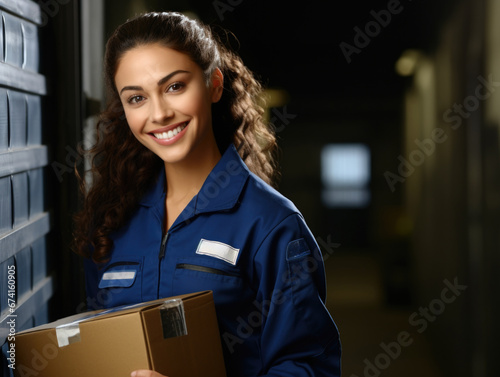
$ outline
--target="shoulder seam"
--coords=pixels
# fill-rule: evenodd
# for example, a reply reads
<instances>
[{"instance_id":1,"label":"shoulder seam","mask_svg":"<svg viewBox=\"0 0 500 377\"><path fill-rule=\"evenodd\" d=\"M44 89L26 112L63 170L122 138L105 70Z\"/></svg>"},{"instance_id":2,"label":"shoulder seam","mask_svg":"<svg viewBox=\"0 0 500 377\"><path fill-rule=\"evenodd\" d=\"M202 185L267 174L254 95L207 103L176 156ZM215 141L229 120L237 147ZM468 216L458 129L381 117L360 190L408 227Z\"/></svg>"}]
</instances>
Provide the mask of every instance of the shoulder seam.
<instances>
[{"instance_id":1,"label":"shoulder seam","mask_svg":"<svg viewBox=\"0 0 500 377\"><path fill-rule=\"evenodd\" d=\"M289 218L292 216L297 216L303 219L303 217L300 212L296 211L293 211L286 216L278 222L277 222L275 226L272 227L259 244L253 258L254 262L261 249L262 244L266 241L269 236L273 233L275 229Z\"/></svg>"}]
</instances>

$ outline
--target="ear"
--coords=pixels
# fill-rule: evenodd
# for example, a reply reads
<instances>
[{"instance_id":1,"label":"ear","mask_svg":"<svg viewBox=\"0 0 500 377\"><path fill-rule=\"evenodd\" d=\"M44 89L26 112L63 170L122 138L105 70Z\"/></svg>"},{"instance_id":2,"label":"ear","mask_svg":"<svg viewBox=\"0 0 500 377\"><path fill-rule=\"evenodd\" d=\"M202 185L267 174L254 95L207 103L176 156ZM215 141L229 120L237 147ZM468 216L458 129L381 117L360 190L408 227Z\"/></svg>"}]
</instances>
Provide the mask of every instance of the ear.
<instances>
[{"instance_id":1,"label":"ear","mask_svg":"<svg viewBox=\"0 0 500 377\"><path fill-rule=\"evenodd\" d=\"M223 92L224 82L224 78L222 73L220 69L219 68L215 68L214 72L212 73L211 82L211 91L212 103L215 103L219 101L221 97Z\"/></svg>"}]
</instances>

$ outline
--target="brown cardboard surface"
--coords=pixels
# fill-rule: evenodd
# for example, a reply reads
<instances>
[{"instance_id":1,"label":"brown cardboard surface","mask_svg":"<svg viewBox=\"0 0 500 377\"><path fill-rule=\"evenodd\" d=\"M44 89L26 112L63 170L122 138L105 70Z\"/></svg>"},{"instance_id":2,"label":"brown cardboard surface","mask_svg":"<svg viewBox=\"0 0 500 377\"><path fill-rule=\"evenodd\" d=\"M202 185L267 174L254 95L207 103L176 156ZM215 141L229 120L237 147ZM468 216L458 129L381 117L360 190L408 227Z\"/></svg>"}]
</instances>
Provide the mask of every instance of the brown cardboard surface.
<instances>
[{"instance_id":1,"label":"brown cardboard surface","mask_svg":"<svg viewBox=\"0 0 500 377\"><path fill-rule=\"evenodd\" d=\"M184 307L187 335L164 339L160 309L161 304L170 298L153 301L144 306L108 313L104 311L90 312L94 317L81 320L83 316L74 316L46 325L16 334L16 363L15 376L23 377L30 376L44 377L129 376L134 369L153 369L170 377L225 376L225 372L219 335L213 302L212 293L207 291L181 296ZM79 333L74 342L59 348L55 327L70 323L76 318L81 321L76 325Z\"/></svg>"},{"instance_id":2,"label":"brown cardboard surface","mask_svg":"<svg viewBox=\"0 0 500 377\"><path fill-rule=\"evenodd\" d=\"M155 370L162 371L168 371L169 375L190 376L221 376L225 372L220 369L211 371L207 371L207 366L212 364L213 352L205 347L208 346L198 339L211 339L220 337L217 327L205 325L211 323L216 323L215 310L211 310L213 303L209 296L199 298L195 301L188 301L184 302L185 315L188 332L188 336L179 337L163 340L161 325L159 318L159 311L155 310L147 310L142 313L145 318L146 327L145 332L149 344L152 345L151 356L151 363ZM175 361L181 359L186 360L186 364L175 363Z\"/></svg>"}]
</instances>

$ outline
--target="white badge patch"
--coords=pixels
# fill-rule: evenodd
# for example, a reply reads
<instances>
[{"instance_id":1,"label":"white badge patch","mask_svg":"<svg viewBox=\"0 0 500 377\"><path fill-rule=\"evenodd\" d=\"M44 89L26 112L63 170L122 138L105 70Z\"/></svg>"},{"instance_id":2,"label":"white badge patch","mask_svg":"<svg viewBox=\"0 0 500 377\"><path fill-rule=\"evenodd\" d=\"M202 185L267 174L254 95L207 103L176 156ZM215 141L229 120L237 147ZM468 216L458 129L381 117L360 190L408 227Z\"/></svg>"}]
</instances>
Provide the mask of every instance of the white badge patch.
<instances>
[{"instance_id":1,"label":"white badge patch","mask_svg":"<svg viewBox=\"0 0 500 377\"><path fill-rule=\"evenodd\" d=\"M135 278L136 272L134 271L122 271L120 272L108 272L103 274L102 279L103 280L130 280Z\"/></svg>"},{"instance_id":2,"label":"white badge patch","mask_svg":"<svg viewBox=\"0 0 500 377\"><path fill-rule=\"evenodd\" d=\"M229 245L217 241L213 241L201 239L196 252L198 254L210 256L221 259L235 266L237 260L240 248L239 250Z\"/></svg>"}]
</instances>

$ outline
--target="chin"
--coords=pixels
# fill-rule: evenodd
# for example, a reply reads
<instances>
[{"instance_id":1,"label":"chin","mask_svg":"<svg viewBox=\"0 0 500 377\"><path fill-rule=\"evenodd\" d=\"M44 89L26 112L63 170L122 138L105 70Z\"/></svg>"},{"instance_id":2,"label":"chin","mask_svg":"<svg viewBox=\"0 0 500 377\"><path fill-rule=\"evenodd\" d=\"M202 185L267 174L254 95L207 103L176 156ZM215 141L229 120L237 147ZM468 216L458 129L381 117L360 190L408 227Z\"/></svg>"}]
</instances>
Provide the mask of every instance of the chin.
<instances>
[{"instance_id":1,"label":"chin","mask_svg":"<svg viewBox=\"0 0 500 377\"><path fill-rule=\"evenodd\" d=\"M158 157L164 161L164 163L169 164L173 164L181 162L186 159L187 155L187 154L184 150L180 151L182 150L176 151L172 150L170 151L161 151L160 153L156 153Z\"/></svg>"}]
</instances>

